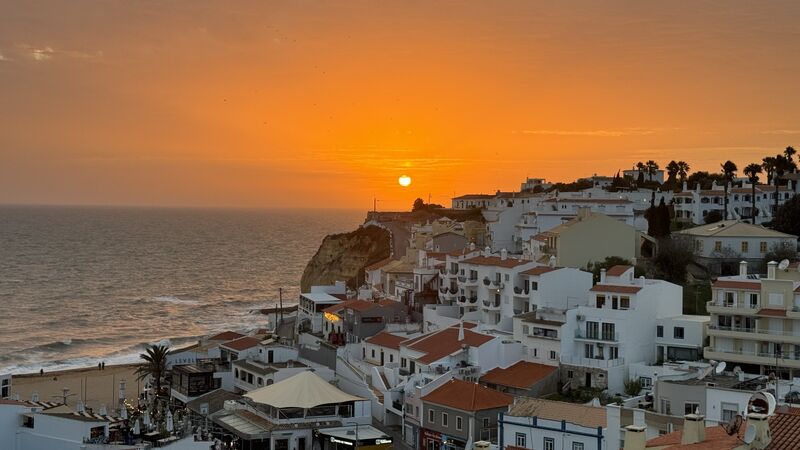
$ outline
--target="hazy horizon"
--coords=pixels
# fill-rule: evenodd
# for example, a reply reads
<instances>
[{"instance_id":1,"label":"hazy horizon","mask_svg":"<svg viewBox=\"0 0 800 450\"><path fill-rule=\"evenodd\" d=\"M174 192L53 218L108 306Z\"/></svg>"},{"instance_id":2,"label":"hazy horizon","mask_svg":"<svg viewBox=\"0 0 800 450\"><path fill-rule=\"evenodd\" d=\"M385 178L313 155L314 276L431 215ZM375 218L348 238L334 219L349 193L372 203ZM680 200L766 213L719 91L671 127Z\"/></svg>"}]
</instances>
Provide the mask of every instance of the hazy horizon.
<instances>
[{"instance_id":1,"label":"hazy horizon","mask_svg":"<svg viewBox=\"0 0 800 450\"><path fill-rule=\"evenodd\" d=\"M600 4L586 0L551 3L525 1L408 3L300 2L186 2L144 3L93 1L4 2L0 13L0 204L56 204L187 207L370 209L377 197L379 210L406 210L417 197L446 205L454 194L516 189L527 175L563 182L596 173L610 175L641 160L686 160L695 170L719 171L719 163L731 158L740 167L800 143L800 27L800 1L649 3L623 0ZM405 173L413 178L410 187L401 188L396 179Z\"/></svg>"}]
</instances>

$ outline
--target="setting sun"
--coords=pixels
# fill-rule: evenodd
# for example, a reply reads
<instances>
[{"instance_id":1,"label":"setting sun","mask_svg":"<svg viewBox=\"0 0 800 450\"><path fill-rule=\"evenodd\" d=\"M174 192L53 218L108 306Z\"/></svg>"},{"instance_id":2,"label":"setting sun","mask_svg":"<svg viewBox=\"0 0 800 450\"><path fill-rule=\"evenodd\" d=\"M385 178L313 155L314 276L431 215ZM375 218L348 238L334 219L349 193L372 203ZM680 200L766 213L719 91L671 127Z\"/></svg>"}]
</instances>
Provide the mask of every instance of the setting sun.
<instances>
[{"instance_id":1,"label":"setting sun","mask_svg":"<svg viewBox=\"0 0 800 450\"><path fill-rule=\"evenodd\" d=\"M406 175L403 175L399 177L398 181L401 186L406 187L410 185L412 180L410 179L412 178Z\"/></svg>"}]
</instances>

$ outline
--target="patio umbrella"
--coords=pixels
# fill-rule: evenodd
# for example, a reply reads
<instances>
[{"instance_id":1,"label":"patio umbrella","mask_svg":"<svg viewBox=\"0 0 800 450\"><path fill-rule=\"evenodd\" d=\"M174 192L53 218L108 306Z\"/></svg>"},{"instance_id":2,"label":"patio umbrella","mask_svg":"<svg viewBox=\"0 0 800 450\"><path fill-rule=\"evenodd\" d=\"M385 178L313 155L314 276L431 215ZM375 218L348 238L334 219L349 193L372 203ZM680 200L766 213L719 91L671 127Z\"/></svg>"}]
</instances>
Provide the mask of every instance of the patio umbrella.
<instances>
[{"instance_id":1,"label":"patio umbrella","mask_svg":"<svg viewBox=\"0 0 800 450\"><path fill-rule=\"evenodd\" d=\"M142 434L141 433L141 428L139 419L137 419L134 426L133 430L133 434L136 435Z\"/></svg>"},{"instance_id":2,"label":"patio umbrella","mask_svg":"<svg viewBox=\"0 0 800 450\"><path fill-rule=\"evenodd\" d=\"M147 429L151 424L149 410L145 410L143 418L143 424Z\"/></svg>"},{"instance_id":3,"label":"patio umbrella","mask_svg":"<svg viewBox=\"0 0 800 450\"><path fill-rule=\"evenodd\" d=\"M173 415L172 415L171 411L167 411L166 422L166 430L171 433L174 429Z\"/></svg>"},{"instance_id":4,"label":"patio umbrella","mask_svg":"<svg viewBox=\"0 0 800 450\"><path fill-rule=\"evenodd\" d=\"M127 420L128 418L128 413L127 408L123 405L120 409L120 418L124 420Z\"/></svg>"}]
</instances>

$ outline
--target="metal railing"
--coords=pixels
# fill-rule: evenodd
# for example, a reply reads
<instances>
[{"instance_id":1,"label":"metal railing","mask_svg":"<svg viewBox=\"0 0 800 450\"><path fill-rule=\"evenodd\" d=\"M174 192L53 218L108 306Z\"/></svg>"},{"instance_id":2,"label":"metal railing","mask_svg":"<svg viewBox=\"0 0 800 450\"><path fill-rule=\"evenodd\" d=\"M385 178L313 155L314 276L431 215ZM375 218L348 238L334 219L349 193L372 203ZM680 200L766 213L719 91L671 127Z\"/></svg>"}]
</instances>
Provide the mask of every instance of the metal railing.
<instances>
[{"instance_id":1,"label":"metal railing","mask_svg":"<svg viewBox=\"0 0 800 450\"><path fill-rule=\"evenodd\" d=\"M617 342L619 341L619 332L587 332L584 330L577 329L575 332L575 338L579 339L598 340L600 341Z\"/></svg>"}]
</instances>

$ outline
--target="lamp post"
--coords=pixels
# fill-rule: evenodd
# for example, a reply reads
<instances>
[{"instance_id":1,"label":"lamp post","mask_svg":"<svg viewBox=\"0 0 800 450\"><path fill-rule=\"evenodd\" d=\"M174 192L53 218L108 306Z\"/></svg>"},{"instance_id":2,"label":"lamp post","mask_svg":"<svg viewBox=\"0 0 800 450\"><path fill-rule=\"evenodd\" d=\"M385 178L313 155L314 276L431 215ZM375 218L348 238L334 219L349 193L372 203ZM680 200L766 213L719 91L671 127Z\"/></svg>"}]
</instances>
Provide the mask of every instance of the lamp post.
<instances>
[{"instance_id":1,"label":"lamp post","mask_svg":"<svg viewBox=\"0 0 800 450\"><path fill-rule=\"evenodd\" d=\"M359 444L358 430L359 424L356 422L345 422L346 425L355 425L355 445L353 449L358 450Z\"/></svg>"}]
</instances>

